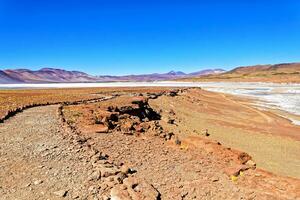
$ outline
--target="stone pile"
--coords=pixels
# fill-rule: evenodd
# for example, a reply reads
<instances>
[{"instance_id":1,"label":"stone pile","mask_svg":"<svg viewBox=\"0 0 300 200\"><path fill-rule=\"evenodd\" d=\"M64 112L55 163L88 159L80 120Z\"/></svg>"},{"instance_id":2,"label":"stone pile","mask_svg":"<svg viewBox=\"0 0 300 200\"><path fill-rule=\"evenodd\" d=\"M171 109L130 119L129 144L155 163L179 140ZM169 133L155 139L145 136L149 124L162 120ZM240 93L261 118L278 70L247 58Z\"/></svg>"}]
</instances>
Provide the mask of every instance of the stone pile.
<instances>
[{"instance_id":1,"label":"stone pile","mask_svg":"<svg viewBox=\"0 0 300 200\"><path fill-rule=\"evenodd\" d=\"M149 106L147 97L139 96L135 96L130 99L130 104L121 105L119 106L110 106L105 110L96 111L98 112L95 116L95 124L100 125L97 132L102 133L106 133L110 131L118 131L124 134L132 135L136 133L138 134L145 132L150 129L151 125L150 121L160 120L160 115L157 113Z\"/></svg>"}]
</instances>

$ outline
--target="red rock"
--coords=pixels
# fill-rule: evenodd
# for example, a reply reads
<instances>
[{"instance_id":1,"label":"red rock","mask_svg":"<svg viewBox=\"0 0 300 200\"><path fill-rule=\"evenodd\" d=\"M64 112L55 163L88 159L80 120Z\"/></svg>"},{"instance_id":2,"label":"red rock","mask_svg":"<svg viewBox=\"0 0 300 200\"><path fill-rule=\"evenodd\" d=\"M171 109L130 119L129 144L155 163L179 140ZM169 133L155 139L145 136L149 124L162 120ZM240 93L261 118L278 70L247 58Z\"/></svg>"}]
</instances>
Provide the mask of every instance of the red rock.
<instances>
[{"instance_id":1,"label":"red rock","mask_svg":"<svg viewBox=\"0 0 300 200\"><path fill-rule=\"evenodd\" d=\"M134 127L137 132L144 132L144 130L142 126L141 125L138 125L134 126Z\"/></svg>"},{"instance_id":2,"label":"red rock","mask_svg":"<svg viewBox=\"0 0 300 200\"><path fill-rule=\"evenodd\" d=\"M108 133L109 129L107 126L103 125L99 125L99 128L98 126L96 132L99 133Z\"/></svg>"},{"instance_id":3,"label":"red rock","mask_svg":"<svg viewBox=\"0 0 300 200\"><path fill-rule=\"evenodd\" d=\"M121 125L121 131L124 132L131 132L132 129L133 131L133 127L134 125L132 121L126 121L125 123Z\"/></svg>"},{"instance_id":4,"label":"red rock","mask_svg":"<svg viewBox=\"0 0 300 200\"><path fill-rule=\"evenodd\" d=\"M245 164L247 161L252 159L252 157L246 153L245 152L241 152L238 156L238 160L242 163L240 164Z\"/></svg>"},{"instance_id":5,"label":"red rock","mask_svg":"<svg viewBox=\"0 0 300 200\"><path fill-rule=\"evenodd\" d=\"M130 168L126 165L122 165L120 169L121 172L125 174L128 174L130 170Z\"/></svg>"},{"instance_id":6,"label":"red rock","mask_svg":"<svg viewBox=\"0 0 300 200\"><path fill-rule=\"evenodd\" d=\"M118 170L113 167L102 167L101 169L100 167L101 177L108 177L116 175L118 172Z\"/></svg>"},{"instance_id":7,"label":"red rock","mask_svg":"<svg viewBox=\"0 0 300 200\"><path fill-rule=\"evenodd\" d=\"M250 167L248 168L255 169L256 168L256 164L253 160L249 160L244 164Z\"/></svg>"},{"instance_id":8,"label":"red rock","mask_svg":"<svg viewBox=\"0 0 300 200\"><path fill-rule=\"evenodd\" d=\"M126 185L129 196L134 200L157 200L160 195L156 189L151 185L147 183L144 179L139 179L131 177L130 177L123 180L124 185Z\"/></svg>"},{"instance_id":9,"label":"red rock","mask_svg":"<svg viewBox=\"0 0 300 200\"><path fill-rule=\"evenodd\" d=\"M128 192L128 191L123 189L122 186L118 185L113 188L112 189L110 192L110 199L117 200L131 200L131 198Z\"/></svg>"},{"instance_id":10,"label":"red rock","mask_svg":"<svg viewBox=\"0 0 300 200\"><path fill-rule=\"evenodd\" d=\"M229 167L225 169L224 170L225 174L227 174L229 176L237 176L241 173L239 172L245 171L249 169L249 167L245 165L239 165L237 166Z\"/></svg>"}]
</instances>

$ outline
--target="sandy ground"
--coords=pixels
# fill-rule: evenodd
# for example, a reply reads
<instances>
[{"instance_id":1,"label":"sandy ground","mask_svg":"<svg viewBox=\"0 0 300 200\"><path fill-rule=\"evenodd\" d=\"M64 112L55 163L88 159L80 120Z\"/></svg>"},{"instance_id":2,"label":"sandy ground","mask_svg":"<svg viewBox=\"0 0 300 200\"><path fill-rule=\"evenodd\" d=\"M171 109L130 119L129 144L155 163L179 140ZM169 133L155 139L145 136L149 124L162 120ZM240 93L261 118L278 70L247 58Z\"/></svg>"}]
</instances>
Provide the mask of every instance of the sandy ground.
<instances>
[{"instance_id":1,"label":"sandy ground","mask_svg":"<svg viewBox=\"0 0 300 200\"><path fill-rule=\"evenodd\" d=\"M159 102L154 100L151 104L158 109L168 110L172 109L177 113L178 125L174 131L182 133L182 137L186 137L190 135L203 134L207 129L211 138L220 142L226 146L238 149L249 153L254 159L258 166L269 171L288 176L300 178L299 165L300 167L300 156L298 153L300 150L300 126L293 125L290 121L267 111L262 111L249 105L249 101L237 97L195 89L194 91L172 99L166 97L162 97Z\"/></svg>"}]
</instances>

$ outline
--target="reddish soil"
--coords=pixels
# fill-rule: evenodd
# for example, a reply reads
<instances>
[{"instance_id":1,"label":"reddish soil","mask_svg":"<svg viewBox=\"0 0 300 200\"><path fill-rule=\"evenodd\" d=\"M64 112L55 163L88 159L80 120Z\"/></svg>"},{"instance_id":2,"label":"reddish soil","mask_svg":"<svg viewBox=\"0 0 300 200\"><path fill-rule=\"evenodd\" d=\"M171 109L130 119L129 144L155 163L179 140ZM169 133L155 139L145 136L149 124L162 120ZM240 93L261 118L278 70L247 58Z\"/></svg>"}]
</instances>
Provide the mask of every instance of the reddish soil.
<instances>
[{"instance_id":1,"label":"reddish soil","mask_svg":"<svg viewBox=\"0 0 300 200\"><path fill-rule=\"evenodd\" d=\"M226 97L196 89L183 90L154 94L140 94L124 93L119 97L104 102L82 105L76 105L64 107L64 113L68 124L79 131L81 135L88 138L91 145L98 150L108 155L115 163L124 164L134 169L136 178L142 179L153 186L160 194L161 199L238 199L242 198L251 199L294 199L300 197L300 183L299 179L288 178L270 173L256 167L252 157L246 153L228 148L211 139L208 131L204 132L202 136L192 130L196 127L189 121L194 114L189 110L189 106L196 112L201 104L206 109L204 114L215 115L229 115L231 110L238 112L241 119L248 120L252 115L257 116L258 111ZM274 121L289 124L284 119L280 119L269 113L262 113L250 123L240 124L238 129L251 128L251 124L258 123L257 129L251 131L261 130L260 120ZM183 132L185 127L188 127L189 134ZM229 126L216 121L221 126ZM222 109L214 107L221 104ZM192 116L186 118L182 113ZM221 97L228 101L219 101ZM174 107L175 102L180 103ZM273 128L267 131L273 132Z\"/></svg>"}]
</instances>

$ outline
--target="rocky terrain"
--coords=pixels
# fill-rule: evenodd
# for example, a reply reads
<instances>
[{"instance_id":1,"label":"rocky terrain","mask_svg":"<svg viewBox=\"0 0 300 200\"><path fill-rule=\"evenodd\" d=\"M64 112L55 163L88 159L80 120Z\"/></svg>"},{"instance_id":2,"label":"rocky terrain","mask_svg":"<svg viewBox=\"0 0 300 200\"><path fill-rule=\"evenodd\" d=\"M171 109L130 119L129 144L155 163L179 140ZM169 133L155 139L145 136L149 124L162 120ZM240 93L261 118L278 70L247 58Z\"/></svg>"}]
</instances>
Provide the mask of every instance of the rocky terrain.
<instances>
[{"instance_id":1,"label":"rocky terrain","mask_svg":"<svg viewBox=\"0 0 300 200\"><path fill-rule=\"evenodd\" d=\"M277 199L300 199L300 183L299 179L290 178L267 172L258 168L251 155L246 153L223 146L220 142L211 139L211 132L207 130L191 135L183 132L182 126L186 125L185 120L176 107L172 109L165 104L166 99L171 106L174 99L183 98L199 89L170 89L166 90L141 90L117 92L108 92L101 100L67 103L30 108L16 115L5 120L0 126L0 199L137 199ZM191 133L197 131L190 128Z\"/></svg>"},{"instance_id":2,"label":"rocky terrain","mask_svg":"<svg viewBox=\"0 0 300 200\"><path fill-rule=\"evenodd\" d=\"M6 118L11 116L27 108L42 105L46 105L64 103L75 103L73 102L83 103L88 100L95 100L100 99L106 95L109 95L113 92L120 93L124 92L145 91L161 91L167 88L128 88L122 87L124 88L77 88L69 89L33 89L13 90L0 90L0 122L4 121Z\"/></svg>"}]
</instances>

